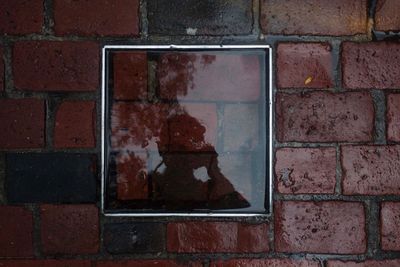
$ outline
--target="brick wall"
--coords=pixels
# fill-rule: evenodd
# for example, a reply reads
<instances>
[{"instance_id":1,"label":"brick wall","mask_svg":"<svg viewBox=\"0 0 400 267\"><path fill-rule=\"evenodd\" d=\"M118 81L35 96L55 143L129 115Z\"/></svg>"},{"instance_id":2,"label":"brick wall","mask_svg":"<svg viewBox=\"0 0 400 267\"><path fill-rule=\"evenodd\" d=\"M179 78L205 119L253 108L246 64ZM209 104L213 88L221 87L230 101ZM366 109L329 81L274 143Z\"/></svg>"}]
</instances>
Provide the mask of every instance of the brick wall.
<instances>
[{"instance_id":1,"label":"brick wall","mask_svg":"<svg viewBox=\"0 0 400 267\"><path fill-rule=\"evenodd\" d=\"M0 7L0 266L88 266L106 267L129 266L216 266L400 266L400 85L399 0L219 0L213 1L183 0L95 0L2 0ZM270 44L274 49L275 152L274 165L274 215L265 219L244 218L236 219L140 218L105 218L99 213L100 99L100 48L106 44Z\"/></svg>"}]
</instances>

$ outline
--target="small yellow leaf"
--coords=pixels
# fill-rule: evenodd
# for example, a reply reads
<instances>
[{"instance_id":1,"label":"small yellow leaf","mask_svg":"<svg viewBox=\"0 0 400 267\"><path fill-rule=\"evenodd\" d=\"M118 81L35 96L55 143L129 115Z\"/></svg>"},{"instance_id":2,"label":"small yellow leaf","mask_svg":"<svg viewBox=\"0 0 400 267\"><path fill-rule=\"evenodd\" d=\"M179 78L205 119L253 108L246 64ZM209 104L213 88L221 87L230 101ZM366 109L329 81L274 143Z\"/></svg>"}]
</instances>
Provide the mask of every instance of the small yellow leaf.
<instances>
[{"instance_id":1,"label":"small yellow leaf","mask_svg":"<svg viewBox=\"0 0 400 267\"><path fill-rule=\"evenodd\" d=\"M309 76L309 78L308 76L304 83L306 85L307 85L312 82L313 78L314 77Z\"/></svg>"}]
</instances>

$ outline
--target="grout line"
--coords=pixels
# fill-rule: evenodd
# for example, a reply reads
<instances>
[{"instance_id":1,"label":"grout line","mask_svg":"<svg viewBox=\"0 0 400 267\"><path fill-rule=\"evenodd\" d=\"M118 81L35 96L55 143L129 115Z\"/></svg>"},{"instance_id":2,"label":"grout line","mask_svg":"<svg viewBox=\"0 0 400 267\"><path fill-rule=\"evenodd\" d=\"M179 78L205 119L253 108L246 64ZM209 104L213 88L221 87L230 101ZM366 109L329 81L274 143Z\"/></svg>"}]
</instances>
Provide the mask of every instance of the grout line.
<instances>
[{"instance_id":1,"label":"grout line","mask_svg":"<svg viewBox=\"0 0 400 267\"><path fill-rule=\"evenodd\" d=\"M54 35L54 29L53 31L54 23L54 15L53 4L53 0L44 0L44 4L43 2L44 8L44 17L43 34L46 35Z\"/></svg>"},{"instance_id":2,"label":"grout line","mask_svg":"<svg viewBox=\"0 0 400 267\"><path fill-rule=\"evenodd\" d=\"M378 202L374 200L368 200L365 208L366 210L366 217L365 215L366 223L367 248L367 256L372 258L373 257L378 253L379 253L380 240L379 225L379 202Z\"/></svg>"}]
</instances>

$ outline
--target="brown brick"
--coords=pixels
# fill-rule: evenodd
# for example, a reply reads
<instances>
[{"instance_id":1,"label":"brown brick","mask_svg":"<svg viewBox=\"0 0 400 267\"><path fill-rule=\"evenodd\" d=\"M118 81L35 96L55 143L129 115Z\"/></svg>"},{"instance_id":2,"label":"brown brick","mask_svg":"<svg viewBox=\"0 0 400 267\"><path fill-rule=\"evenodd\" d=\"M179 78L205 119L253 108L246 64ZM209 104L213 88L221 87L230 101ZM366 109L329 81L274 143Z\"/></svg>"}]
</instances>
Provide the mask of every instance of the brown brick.
<instances>
[{"instance_id":1,"label":"brown brick","mask_svg":"<svg viewBox=\"0 0 400 267\"><path fill-rule=\"evenodd\" d=\"M98 209L93 205L41 205L41 239L43 252L47 255L62 254L92 254L98 252L99 246L99 218Z\"/></svg>"},{"instance_id":2,"label":"brown brick","mask_svg":"<svg viewBox=\"0 0 400 267\"><path fill-rule=\"evenodd\" d=\"M11 149L34 148L39 148L44 146L45 138L45 106L43 100L33 99L0 99L0 122L2 129L0 132L0 149Z\"/></svg>"},{"instance_id":3,"label":"brown brick","mask_svg":"<svg viewBox=\"0 0 400 267\"><path fill-rule=\"evenodd\" d=\"M366 88L377 89L400 88L400 44L392 42L379 42L357 43L345 42L342 46L342 51L341 55L342 61L342 73L343 87L351 89L362 89Z\"/></svg>"},{"instance_id":4,"label":"brown brick","mask_svg":"<svg viewBox=\"0 0 400 267\"><path fill-rule=\"evenodd\" d=\"M373 137L374 119L374 111L373 100L369 93L359 92L338 93L324 92L313 92L315 93L291 94L278 93L276 102L277 132L277 137L280 142L296 141L303 142L355 142L372 141Z\"/></svg>"},{"instance_id":5,"label":"brown brick","mask_svg":"<svg viewBox=\"0 0 400 267\"><path fill-rule=\"evenodd\" d=\"M277 52L277 84L278 88L327 88L333 86L333 66L331 50L331 46L327 43L282 43L278 45Z\"/></svg>"},{"instance_id":6,"label":"brown brick","mask_svg":"<svg viewBox=\"0 0 400 267\"><path fill-rule=\"evenodd\" d=\"M42 30L42 25L44 20L43 15L44 15L43 8L43 0L4 0L0 2L0 34L17 35L21 35L33 33L40 33Z\"/></svg>"},{"instance_id":7,"label":"brown brick","mask_svg":"<svg viewBox=\"0 0 400 267\"><path fill-rule=\"evenodd\" d=\"M4 80L5 72L3 56L3 49L0 45L0 92L2 92L4 90L5 86L5 78Z\"/></svg>"},{"instance_id":8,"label":"brown brick","mask_svg":"<svg viewBox=\"0 0 400 267\"><path fill-rule=\"evenodd\" d=\"M0 260L0 267L91 267L91 262L88 260L4 260Z\"/></svg>"},{"instance_id":9,"label":"brown brick","mask_svg":"<svg viewBox=\"0 0 400 267\"><path fill-rule=\"evenodd\" d=\"M20 90L37 91L93 91L99 88L99 45L93 42L84 42L66 41L62 42L54 41L23 41L15 44L13 51L13 70L15 87Z\"/></svg>"},{"instance_id":10,"label":"brown brick","mask_svg":"<svg viewBox=\"0 0 400 267\"><path fill-rule=\"evenodd\" d=\"M226 222L183 222L179 223L169 223L167 227L167 250L170 252L187 253L206 252L223 252L252 253L265 252L269 250L268 239L268 225L264 224L255 225Z\"/></svg>"},{"instance_id":11,"label":"brown brick","mask_svg":"<svg viewBox=\"0 0 400 267\"><path fill-rule=\"evenodd\" d=\"M400 94L391 94L387 96L387 138L389 141L400 142Z\"/></svg>"},{"instance_id":12,"label":"brown brick","mask_svg":"<svg viewBox=\"0 0 400 267\"><path fill-rule=\"evenodd\" d=\"M24 208L20 207L0 206L0 257L33 257L33 217L31 212Z\"/></svg>"},{"instance_id":13,"label":"brown brick","mask_svg":"<svg viewBox=\"0 0 400 267\"><path fill-rule=\"evenodd\" d=\"M280 193L289 194L333 194L335 190L336 178L336 148L283 148L276 151L275 175L277 184L276 187Z\"/></svg>"},{"instance_id":14,"label":"brown brick","mask_svg":"<svg viewBox=\"0 0 400 267\"><path fill-rule=\"evenodd\" d=\"M375 17L375 29L379 31L399 31L400 29L400 18L398 15L398 11L400 8L400 2L397 0L377 0L377 3Z\"/></svg>"},{"instance_id":15,"label":"brown brick","mask_svg":"<svg viewBox=\"0 0 400 267\"><path fill-rule=\"evenodd\" d=\"M341 164L343 169L342 174L342 179L343 193L346 195L379 195L400 194L400 181L399 177L400 171L400 146L343 146L342 151Z\"/></svg>"},{"instance_id":16,"label":"brown brick","mask_svg":"<svg viewBox=\"0 0 400 267\"><path fill-rule=\"evenodd\" d=\"M400 266L400 260L396 259L392 260L368 260L359 262L353 261L349 261L329 260L327 263L327 267L383 267L381 266L388 267L396 267Z\"/></svg>"},{"instance_id":17,"label":"brown brick","mask_svg":"<svg viewBox=\"0 0 400 267\"><path fill-rule=\"evenodd\" d=\"M192 261L178 260L180 261L155 259L153 260L125 260L103 261L98 261L95 266L98 267L155 267L153 266L160 267L201 267L204 265L200 262Z\"/></svg>"},{"instance_id":18,"label":"brown brick","mask_svg":"<svg viewBox=\"0 0 400 267\"><path fill-rule=\"evenodd\" d=\"M366 250L365 216L363 204L352 202L338 202L336 201L324 202L284 201L275 203L275 247L277 251L295 253L301 252L343 254L363 254Z\"/></svg>"},{"instance_id":19,"label":"brown brick","mask_svg":"<svg viewBox=\"0 0 400 267\"><path fill-rule=\"evenodd\" d=\"M400 251L400 202L383 202L381 205L381 246L383 250Z\"/></svg>"},{"instance_id":20,"label":"brown brick","mask_svg":"<svg viewBox=\"0 0 400 267\"><path fill-rule=\"evenodd\" d=\"M296 35L324 35L335 36L361 34L367 33L367 0L350 1L346 0L288 0L284 1L278 0L263 0L261 3L261 26L264 33L271 34Z\"/></svg>"},{"instance_id":21,"label":"brown brick","mask_svg":"<svg viewBox=\"0 0 400 267\"><path fill-rule=\"evenodd\" d=\"M244 267L260 267L264 266L279 267L320 267L319 263L315 261L305 260L282 259L233 259L229 260L220 260L212 262L210 266L213 267L235 267L239 266Z\"/></svg>"}]
</instances>

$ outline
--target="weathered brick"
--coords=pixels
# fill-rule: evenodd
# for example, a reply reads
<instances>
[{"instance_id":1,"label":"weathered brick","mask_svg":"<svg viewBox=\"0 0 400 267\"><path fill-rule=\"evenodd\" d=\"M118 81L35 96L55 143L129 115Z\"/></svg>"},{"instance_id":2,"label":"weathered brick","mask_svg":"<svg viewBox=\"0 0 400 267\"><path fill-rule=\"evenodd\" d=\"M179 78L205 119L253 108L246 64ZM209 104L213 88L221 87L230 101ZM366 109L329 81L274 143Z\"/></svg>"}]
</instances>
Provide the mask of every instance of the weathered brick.
<instances>
[{"instance_id":1,"label":"weathered brick","mask_svg":"<svg viewBox=\"0 0 400 267\"><path fill-rule=\"evenodd\" d=\"M31 212L26 209L22 207L0 206L0 257L33 257L33 217Z\"/></svg>"},{"instance_id":2,"label":"weathered brick","mask_svg":"<svg viewBox=\"0 0 400 267\"><path fill-rule=\"evenodd\" d=\"M387 96L387 139L390 141L400 142L400 94L391 94Z\"/></svg>"},{"instance_id":3,"label":"weathered brick","mask_svg":"<svg viewBox=\"0 0 400 267\"><path fill-rule=\"evenodd\" d=\"M47 255L62 254L92 254L98 252L99 246L99 216L97 207L93 205L42 205L40 210L41 222L41 239L43 252Z\"/></svg>"},{"instance_id":4,"label":"weathered brick","mask_svg":"<svg viewBox=\"0 0 400 267\"><path fill-rule=\"evenodd\" d=\"M114 92L114 99L121 100L142 100L147 98L147 77L148 73L147 54L142 52L118 52L113 55Z\"/></svg>"},{"instance_id":5,"label":"weathered brick","mask_svg":"<svg viewBox=\"0 0 400 267\"><path fill-rule=\"evenodd\" d=\"M98 261L95 266L98 267L203 267L203 264L201 262L180 260L169 260L155 259L153 260L125 260L103 261Z\"/></svg>"},{"instance_id":6,"label":"weathered brick","mask_svg":"<svg viewBox=\"0 0 400 267\"><path fill-rule=\"evenodd\" d=\"M396 267L400 266L400 260L396 259L392 260L369 260L357 262L355 261L349 261L329 260L327 263L327 267L379 267L383 266L388 267Z\"/></svg>"},{"instance_id":7,"label":"weathered brick","mask_svg":"<svg viewBox=\"0 0 400 267\"><path fill-rule=\"evenodd\" d=\"M375 29L379 31L399 31L400 29L400 18L397 11L398 10L400 9L400 2L396 0L377 0L377 4L375 14Z\"/></svg>"},{"instance_id":8,"label":"weathered brick","mask_svg":"<svg viewBox=\"0 0 400 267\"><path fill-rule=\"evenodd\" d=\"M350 1L346 0L288 0L284 1L276 0L263 0L261 3L261 26L264 33L271 34L296 35L321 35L336 36L362 34L367 33L367 0Z\"/></svg>"},{"instance_id":9,"label":"weathered brick","mask_svg":"<svg viewBox=\"0 0 400 267\"><path fill-rule=\"evenodd\" d=\"M393 42L377 42L359 43L343 42L342 47L341 59L342 61L342 75L343 87L351 89L362 89L366 88L377 89L400 88L400 44Z\"/></svg>"},{"instance_id":10,"label":"weathered brick","mask_svg":"<svg viewBox=\"0 0 400 267\"><path fill-rule=\"evenodd\" d=\"M327 88L333 86L333 64L330 44L326 43L280 43L277 48L277 84L278 88Z\"/></svg>"},{"instance_id":11,"label":"weathered brick","mask_svg":"<svg viewBox=\"0 0 400 267\"><path fill-rule=\"evenodd\" d=\"M343 169L342 174L342 181L343 193L347 195L377 195L400 194L400 181L399 177L400 171L400 146L344 146L342 149L341 164Z\"/></svg>"},{"instance_id":12,"label":"weathered brick","mask_svg":"<svg viewBox=\"0 0 400 267\"><path fill-rule=\"evenodd\" d=\"M275 176L276 177L277 189L280 193L289 194L332 194L335 192L336 176L336 148L283 148L276 151Z\"/></svg>"},{"instance_id":13,"label":"weathered brick","mask_svg":"<svg viewBox=\"0 0 400 267\"><path fill-rule=\"evenodd\" d=\"M95 147L96 112L95 102L91 101L67 101L62 103L61 103L57 110L54 133L54 146L57 148L88 148Z\"/></svg>"},{"instance_id":14,"label":"weathered brick","mask_svg":"<svg viewBox=\"0 0 400 267\"><path fill-rule=\"evenodd\" d=\"M210 35L251 34L253 20L252 11L252 3L247 0L224 0L208 1L186 0L151 0L147 3L149 26L149 33L154 34L181 35L189 34L190 35ZM176 16L177 11L180 15Z\"/></svg>"},{"instance_id":15,"label":"weathered brick","mask_svg":"<svg viewBox=\"0 0 400 267\"><path fill-rule=\"evenodd\" d=\"M0 46L0 92L4 90L5 86L5 78L4 80L5 72L3 56L3 47Z\"/></svg>"},{"instance_id":16,"label":"weathered brick","mask_svg":"<svg viewBox=\"0 0 400 267\"><path fill-rule=\"evenodd\" d=\"M381 246L383 250L387 250L400 251L400 202L383 202L381 205L380 219L381 221Z\"/></svg>"},{"instance_id":17,"label":"weathered brick","mask_svg":"<svg viewBox=\"0 0 400 267\"><path fill-rule=\"evenodd\" d=\"M221 260L212 262L210 266L213 267L238 267L236 266L245 267L260 267L264 266L279 267L318 267L320 266L318 262L309 260L304 260L282 259L232 259L230 260Z\"/></svg>"},{"instance_id":18,"label":"weathered brick","mask_svg":"<svg viewBox=\"0 0 400 267\"><path fill-rule=\"evenodd\" d=\"M284 201L275 203L275 247L277 251L294 253L299 252L322 253L345 254L360 254L366 252L365 214L363 204L352 202L337 202L335 201L327 202Z\"/></svg>"},{"instance_id":19,"label":"weathered brick","mask_svg":"<svg viewBox=\"0 0 400 267\"><path fill-rule=\"evenodd\" d=\"M0 267L91 267L91 262L88 260L53 260L49 259L51 260L0 260Z\"/></svg>"},{"instance_id":20,"label":"weathered brick","mask_svg":"<svg viewBox=\"0 0 400 267\"><path fill-rule=\"evenodd\" d=\"M94 5L93 2L82 0L54 0L54 9L55 33L58 35L89 35L112 36L137 36L139 33L139 0L121 0L117 1L97 0Z\"/></svg>"},{"instance_id":21,"label":"weathered brick","mask_svg":"<svg viewBox=\"0 0 400 267\"><path fill-rule=\"evenodd\" d=\"M157 223L116 223L112 224L106 224L104 230L104 245L107 251L112 254L146 253L159 253L165 251L165 228L163 224Z\"/></svg>"},{"instance_id":22,"label":"weathered brick","mask_svg":"<svg viewBox=\"0 0 400 267\"><path fill-rule=\"evenodd\" d=\"M324 92L313 92L315 93L295 94L289 94L279 93L277 96L276 106L277 128L277 137L279 141L284 142L292 141L307 142L355 142L372 141L373 137L374 119L374 108L372 98L369 93L359 92L338 93Z\"/></svg>"},{"instance_id":23,"label":"weathered brick","mask_svg":"<svg viewBox=\"0 0 400 267\"><path fill-rule=\"evenodd\" d=\"M13 50L13 64L14 84L17 89L32 91L93 91L99 88L99 45L93 42L57 41L24 41L15 43Z\"/></svg>"},{"instance_id":24,"label":"weathered brick","mask_svg":"<svg viewBox=\"0 0 400 267\"><path fill-rule=\"evenodd\" d=\"M2 130L0 132L0 149L11 149L34 148L39 148L44 146L45 138L45 105L43 100L33 99L0 99L0 122L2 126Z\"/></svg>"},{"instance_id":25,"label":"weathered brick","mask_svg":"<svg viewBox=\"0 0 400 267\"><path fill-rule=\"evenodd\" d=\"M0 34L15 35L20 35L34 33L40 33L42 30L42 25L44 20L43 15L44 15L43 8L43 0L5 0L0 2Z\"/></svg>"},{"instance_id":26,"label":"weathered brick","mask_svg":"<svg viewBox=\"0 0 400 267\"><path fill-rule=\"evenodd\" d=\"M186 253L205 252L227 252L250 253L265 252L269 250L268 239L268 225L264 224L253 225L228 222L180 222L176 223L169 223L167 227L167 250L170 252Z\"/></svg>"},{"instance_id":27,"label":"weathered brick","mask_svg":"<svg viewBox=\"0 0 400 267\"><path fill-rule=\"evenodd\" d=\"M7 177L6 182L7 198L10 203L41 203L45 202L56 203L60 202L67 203L95 202L96 196L95 159L94 155L86 154L45 153L32 153L24 154L7 154L6 159L6 165Z\"/></svg>"}]
</instances>

